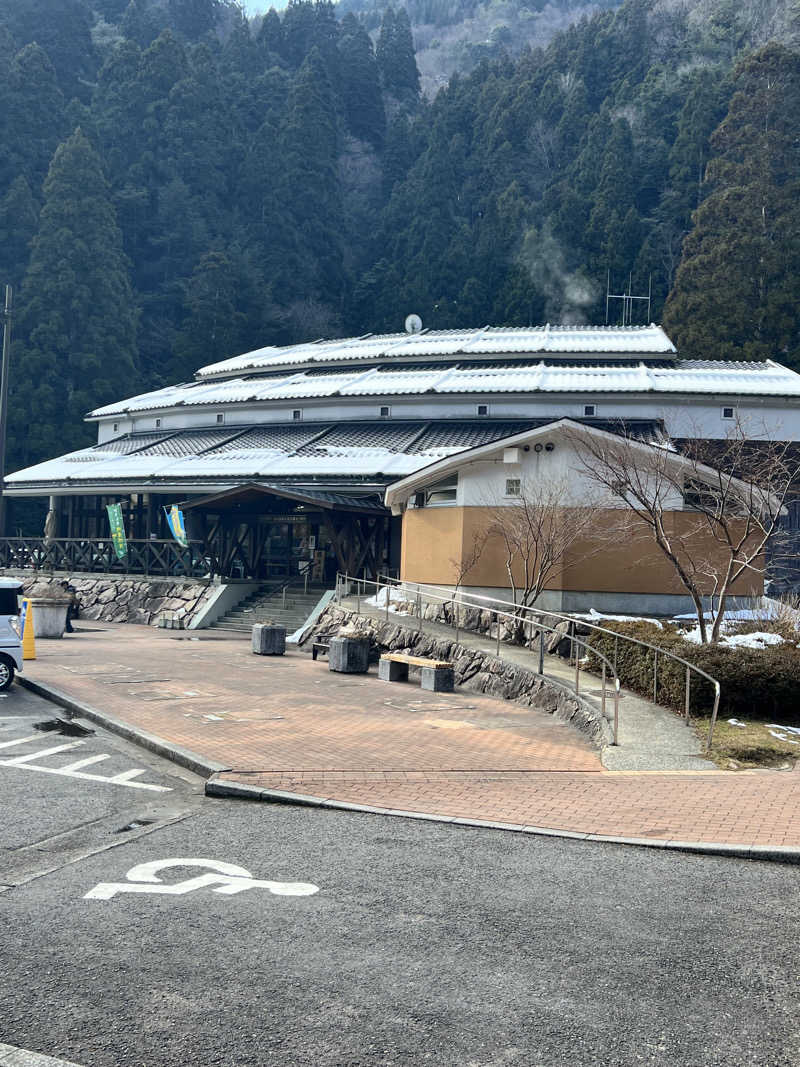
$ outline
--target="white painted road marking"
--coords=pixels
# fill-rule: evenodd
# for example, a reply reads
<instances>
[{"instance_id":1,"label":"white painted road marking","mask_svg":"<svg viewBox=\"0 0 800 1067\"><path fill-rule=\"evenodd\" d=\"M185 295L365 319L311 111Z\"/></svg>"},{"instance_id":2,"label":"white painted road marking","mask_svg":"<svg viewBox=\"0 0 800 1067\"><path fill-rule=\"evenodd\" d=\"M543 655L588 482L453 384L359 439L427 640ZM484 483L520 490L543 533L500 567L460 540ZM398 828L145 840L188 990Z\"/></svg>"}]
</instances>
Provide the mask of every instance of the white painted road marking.
<instances>
[{"instance_id":1,"label":"white painted road marking","mask_svg":"<svg viewBox=\"0 0 800 1067\"><path fill-rule=\"evenodd\" d=\"M7 760L3 760L2 763L7 766L18 766L32 762L40 758L56 753L73 749L82 745L82 740L70 743L52 747L39 751Z\"/></svg>"},{"instance_id":2,"label":"white painted road marking","mask_svg":"<svg viewBox=\"0 0 800 1067\"><path fill-rule=\"evenodd\" d=\"M0 749L10 748L19 745L35 740L41 740L41 734L28 735L29 736L5 742L0 743Z\"/></svg>"},{"instance_id":3,"label":"white painted road marking","mask_svg":"<svg viewBox=\"0 0 800 1067\"><path fill-rule=\"evenodd\" d=\"M51 767L39 765L38 761L50 755L74 749L86 745L84 740L76 741L42 749L23 755L0 760L0 767L4 766L113 785L119 785L142 790L162 792L172 791L170 787L133 780L146 773L145 768L134 768L108 776L86 773L81 769L110 758L109 754L100 754L75 761L63 767ZM41 734L35 734L9 741L0 743L0 749L6 749L43 739Z\"/></svg>"},{"instance_id":4,"label":"white painted road marking","mask_svg":"<svg viewBox=\"0 0 800 1067\"><path fill-rule=\"evenodd\" d=\"M118 893L130 893L172 895L183 895L202 888L211 887L213 892L226 895L233 895L249 889L262 888L275 895L288 896L307 896L316 894L320 888L312 883L294 882L279 882L255 879L245 868L222 861L197 858L171 858L142 863L131 868L126 875L127 883L100 883L86 893L84 899L110 899ZM175 867L201 867L218 873L200 875L173 884L163 884L157 872Z\"/></svg>"}]
</instances>

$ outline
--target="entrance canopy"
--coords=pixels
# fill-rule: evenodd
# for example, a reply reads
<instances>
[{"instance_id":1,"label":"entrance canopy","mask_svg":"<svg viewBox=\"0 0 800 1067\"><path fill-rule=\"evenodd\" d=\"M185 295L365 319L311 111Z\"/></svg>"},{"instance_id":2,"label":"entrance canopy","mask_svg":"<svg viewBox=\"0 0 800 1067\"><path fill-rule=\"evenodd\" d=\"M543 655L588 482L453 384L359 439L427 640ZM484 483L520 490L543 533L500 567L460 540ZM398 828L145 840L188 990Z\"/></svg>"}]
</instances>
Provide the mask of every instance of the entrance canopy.
<instances>
[{"instance_id":1,"label":"entrance canopy","mask_svg":"<svg viewBox=\"0 0 800 1067\"><path fill-rule=\"evenodd\" d=\"M378 494L356 495L320 490L254 483L247 483L225 491L185 502L180 506L185 510L200 509L210 511L225 510L241 505L247 507L263 503L265 497L277 497L322 510L352 512L360 514L383 515L387 512Z\"/></svg>"},{"instance_id":2,"label":"entrance canopy","mask_svg":"<svg viewBox=\"0 0 800 1067\"><path fill-rule=\"evenodd\" d=\"M352 575L365 570L376 574L388 553L389 512L377 494L352 494L320 489L248 482L221 492L187 501L182 505L187 513L187 529L203 540L208 554L219 561L219 572L224 575L247 577L274 577L308 573L314 581L328 582L337 568Z\"/></svg>"}]
</instances>

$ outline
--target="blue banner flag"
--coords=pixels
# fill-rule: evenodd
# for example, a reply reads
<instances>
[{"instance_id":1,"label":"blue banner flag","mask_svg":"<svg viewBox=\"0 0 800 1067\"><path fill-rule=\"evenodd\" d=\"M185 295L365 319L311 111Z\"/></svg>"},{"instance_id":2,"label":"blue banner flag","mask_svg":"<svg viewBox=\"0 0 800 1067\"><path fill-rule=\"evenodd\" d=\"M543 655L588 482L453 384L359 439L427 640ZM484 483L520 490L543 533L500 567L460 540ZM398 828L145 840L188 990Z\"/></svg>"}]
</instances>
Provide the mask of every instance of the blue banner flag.
<instances>
[{"instance_id":1,"label":"blue banner flag","mask_svg":"<svg viewBox=\"0 0 800 1067\"><path fill-rule=\"evenodd\" d=\"M176 505L172 505L164 508L170 531L175 540L183 547L188 547L188 540L186 536L183 511Z\"/></svg>"}]
</instances>

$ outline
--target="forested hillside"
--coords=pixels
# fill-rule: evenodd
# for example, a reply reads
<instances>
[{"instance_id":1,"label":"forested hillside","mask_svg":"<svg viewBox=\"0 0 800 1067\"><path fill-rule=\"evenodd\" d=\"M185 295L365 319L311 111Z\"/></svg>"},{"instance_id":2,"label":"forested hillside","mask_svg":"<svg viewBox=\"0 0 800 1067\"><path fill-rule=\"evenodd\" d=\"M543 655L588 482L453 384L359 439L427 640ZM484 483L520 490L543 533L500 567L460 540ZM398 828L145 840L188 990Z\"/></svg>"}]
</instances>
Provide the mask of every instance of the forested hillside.
<instances>
[{"instance_id":1,"label":"forested hillside","mask_svg":"<svg viewBox=\"0 0 800 1067\"><path fill-rule=\"evenodd\" d=\"M453 73L470 71L483 60L494 60L506 55L514 57L527 48L545 47L556 34L585 16L591 16L600 10L617 7L621 0L405 0L404 6L410 21L423 93L430 97L447 82ZM337 12L353 12L371 33L377 32L391 0L338 0Z\"/></svg>"},{"instance_id":2,"label":"forested hillside","mask_svg":"<svg viewBox=\"0 0 800 1067\"><path fill-rule=\"evenodd\" d=\"M19 467L91 440L81 414L101 402L190 376L197 366L264 344L400 328L407 312L418 312L428 327L604 320L607 272L614 288L653 289L652 319L663 319L685 354L718 358L772 357L800 366L797 293L800 273L800 70L791 5L633 0L578 22L542 49L484 59L428 100L422 94L406 10L386 8L377 27L316 0L299 0L250 24L234 4L210 0L0 0L0 121L5 152L0 159L0 281L13 283L17 297L9 468Z\"/></svg>"}]
</instances>

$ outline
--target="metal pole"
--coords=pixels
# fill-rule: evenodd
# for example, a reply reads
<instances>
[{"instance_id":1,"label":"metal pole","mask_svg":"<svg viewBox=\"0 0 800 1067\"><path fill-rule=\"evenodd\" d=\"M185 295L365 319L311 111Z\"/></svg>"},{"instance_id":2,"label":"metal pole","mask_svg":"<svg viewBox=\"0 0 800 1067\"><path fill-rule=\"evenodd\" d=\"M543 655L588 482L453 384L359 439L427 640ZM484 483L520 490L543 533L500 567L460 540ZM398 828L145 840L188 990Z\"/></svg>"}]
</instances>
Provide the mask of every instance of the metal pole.
<instances>
[{"instance_id":1,"label":"metal pole","mask_svg":"<svg viewBox=\"0 0 800 1067\"><path fill-rule=\"evenodd\" d=\"M604 720L605 719L606 711L606 665L603 661L602 670L602 686L601 709L601 714Z\"/></svg>"},{"instance_id":2,"label":"metal pole","mask_svg":"<svg viewBox=\"0 0 800 1067\"><path fill-rule=\"evenodd\" d=\"M575 648L575 691L576 695L579 695L580 673L580 660L578 647L576 641L573 641Z\"/></svg>"},{"instance_id":3,"label":"metal pole","mask_svg":"<svg viewBox=\"0 0 800 1067\"><path fill-rule=\"evenodd\" d=\"M459 643L460 636L459 619L459 609L457 600L454 597L454 613L455 629L456 643Z\"/></svg>"},{"instance_id":4,"label":"metal pole","mask_svg":"<svg viewBox=\"0 0 800 1067\"><path fill-rule=\"evenodd\" d=\"M615 635L614 654L613 669L615 676L618 676L618 645L619 639L618 635Z\"/></svg>"},{"instance_id":5,"label":"metal pole","mask_svg":"<svg viewBox=\"0 0 800 1067\"><path fill-rule=\"evenodd\" d=\"M0 536L4 536L6 525L5 486L4 480L5 470L7 425L9 374L13 293L10 285L5 286L5 302L3 314L3 323L2 363L0 367Z\"/></svg>"},{"instance_id":6,"label":"metal pole","mask_svg":"<svg viewBox=\"0 0 800 1067\"><path fill-rule=\"evenodd\" d=\"M421 594L418 588L417 595L417 604L418 626L418 632L422 632L422 615Z\"/></svg>"},{"instance_id":7,"label":"metal pole","mask_svg":"<svg viewBox=\"0 0 800 1067\"><path fill-rule=\"evenodd\" d=\"M388 584L384 588L386 600L386 607L385 614L386 622L388 625L389 617L390 588Z\"/></svg>"},{"instance_id":8,"label":"metal pole","mask_svg":"<svg viewBox=\"0 0 800 1067\"><path fill-rule=\"evenodd\" d=\"M500 629L499 614L497 610L495 610L496 632L496 654L499 659L500 656Z\"/></svg>"},{"instance_id":9,"label":"metal pole","mask_svg":"<svg viewBox=\"0 0 800 1067\"><path fill-rule=\"evenodd\" d=\"M285 609L286 607L286 585L284 585L282 589L282 608Z\"/></svg>"},{"instance_id":10,"label":"metal pole","mask_svg":"<svg viewBox=\"0 0 800 1067\"><path fill-rule=\"evenodd\" d=\"M685 672L685 721L687 725L689 725L690 717L690 695L691 673L690 668L687 664Z\"/></svg>"},{"instance_id":11,"label":"metal pole","mask_svg":"<svg viewBox=\"0 0 800 1067\"><path fill-rule=\"evenodd\" d=\"M719 707L721 692L719 684L715 682L715 697L709 729L706 747L706 753L710 752L711 748L713 732L717 717Z\"/></svg>"},{"instance_id":12,"label":"metal pole","mask_svg":"<svg viewBox=\"0 0 800 1067\"><path fill-rule=\"evenodd\" d=\"M540 624L539 637L539 666L538 673L543 676L544 670L544 630Z\"/></svg>"},{"instance_id":13,"label":"metal pole","mask_svg":"<svg viewBox=\"0 0 800 1067\"><path fill-rule=\"evenodd\" d=\"M613 744L618 746L618 734L619 712L619 679L615 675L615 692L614 721Z\"/></svg>"},{"instance_id":14,"label":"metal pole","mask_svg":"<svg viewBox=\"0 0 800 1067\"><path fill-rule=\"evenodd\" d=\"M657 678L658 656L658 651L654 649L654 665L653 688L653 702L656 703L657 701Z\"/></svg>"}]
</instances>

